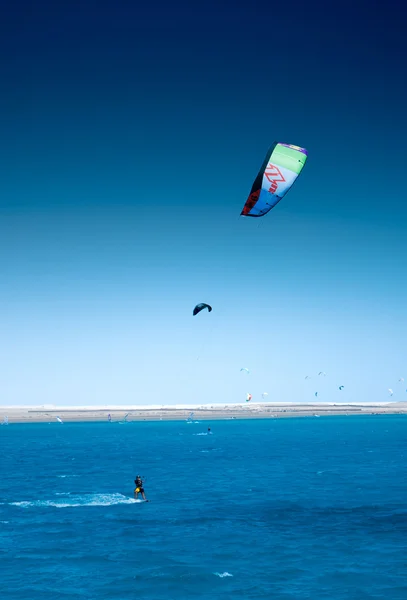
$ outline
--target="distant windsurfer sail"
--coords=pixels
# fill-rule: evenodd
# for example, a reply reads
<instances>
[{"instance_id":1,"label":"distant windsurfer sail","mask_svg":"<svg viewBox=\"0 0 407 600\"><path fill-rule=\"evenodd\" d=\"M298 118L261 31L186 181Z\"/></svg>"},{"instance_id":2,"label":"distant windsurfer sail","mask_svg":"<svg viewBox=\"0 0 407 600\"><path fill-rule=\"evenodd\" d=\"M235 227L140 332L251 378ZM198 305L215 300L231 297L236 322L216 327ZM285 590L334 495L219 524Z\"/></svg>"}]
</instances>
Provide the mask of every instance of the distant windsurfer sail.
<instances>
[{"instance_id":1,"label":"distant windsurfer sail","mask_svg":"<svg viewBox=\"0 0 407 600\"><path fill-rule=\"evenodd\" d=\"M240 215L251 217L261 217L268 213L283 197L290 189L301 172L306 162L308 153L306 149L293 145L276 142L268 149L265 159L253 184L248 198Z\"/></svg>"}]
</instances>

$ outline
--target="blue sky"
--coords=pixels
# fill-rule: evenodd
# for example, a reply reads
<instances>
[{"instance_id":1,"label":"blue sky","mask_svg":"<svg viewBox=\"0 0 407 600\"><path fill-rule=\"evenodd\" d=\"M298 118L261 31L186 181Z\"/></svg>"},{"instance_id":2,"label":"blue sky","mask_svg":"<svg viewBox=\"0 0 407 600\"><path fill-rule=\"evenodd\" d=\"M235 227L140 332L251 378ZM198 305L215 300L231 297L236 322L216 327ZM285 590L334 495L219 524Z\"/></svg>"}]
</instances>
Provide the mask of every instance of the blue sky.
<instances>
[{"instance_id":1,"label":"blue sky","mask_svg":"<svg viewBox=\"0 0 407 600\"><path fill-rule=\"evenodd\" d=\"M159 0L152 9L136 7L135 2L40 3L14 2L2 20L0 79L4 88L0 98L2 176L0 180L0 343L1 404L56 404L227 402L243 401L248 391L256 401L265 390L274 401L313 401L317 389L321 401L387 401L389 387L394 388L393 400L407 399L406 387L397 380L407 376L407 218L405 164L407 85L404 77L407 48L404 32L405 8L346 1L326 11L326 3L291 3L286 9L261 2L246 4L207 2L200 11L183 2L163 3ZM261 220L238 217L267 148L275 139L308 148L309 159L296 185L276 208ZM191 317L197 302L210 302L214 311ZM239 372L243 365L252 370L248 377Z\"/></svg>"}]
</instances>

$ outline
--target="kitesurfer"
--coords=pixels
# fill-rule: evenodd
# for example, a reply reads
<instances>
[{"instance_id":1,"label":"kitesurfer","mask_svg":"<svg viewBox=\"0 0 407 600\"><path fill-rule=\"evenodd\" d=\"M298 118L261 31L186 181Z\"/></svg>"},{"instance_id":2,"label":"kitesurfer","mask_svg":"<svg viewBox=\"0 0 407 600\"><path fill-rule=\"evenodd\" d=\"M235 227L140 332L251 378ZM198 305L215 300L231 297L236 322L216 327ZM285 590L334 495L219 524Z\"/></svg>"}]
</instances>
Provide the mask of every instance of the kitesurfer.
<instances>
[{"instance_id":1,"label":"kitesurfer","mask_svg":"<svg viewBox=\"0 0 407 600\"><path fill-rule=\"evenodd\" d=\"M137 499L139 493L141 493L142 497L145 501L148 501L145 496L144 488L143 486L143 482L140 476L138 474L134 482L136 486L134 491L135 499Z\"/></svg>"}]
</instances>

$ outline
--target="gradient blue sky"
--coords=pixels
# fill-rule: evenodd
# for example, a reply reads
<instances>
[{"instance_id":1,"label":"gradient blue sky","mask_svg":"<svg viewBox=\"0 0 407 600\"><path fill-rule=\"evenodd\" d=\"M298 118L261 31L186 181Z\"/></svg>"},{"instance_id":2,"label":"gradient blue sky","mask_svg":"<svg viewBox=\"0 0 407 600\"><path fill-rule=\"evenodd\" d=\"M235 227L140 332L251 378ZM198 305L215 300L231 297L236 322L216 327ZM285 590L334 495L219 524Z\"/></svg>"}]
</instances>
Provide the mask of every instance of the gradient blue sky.
<instances>
[{"instance_id":1,"label":"gradient blue sky","mask_svg":"<svg viewBox=\"0 0 407 600\"><path fill-rule=\"evenodd\" d=\"M3 9L0 21L0 123L1 129L0 232L0 370L1 404L67 404L223 402L243 401L249 391L257 401L265 390L274 401L313 401L317 389L321 401L387 401L389 386L395 390L393 400L407 400L407 188L405 170L407 119L405 8L394 2L291 2L284 6L264 1L236 2L153 2L149 8L132 1L16 2ZM309 161L292 191L263 220L238 217L267 148L275 139L307 147ZM194 304L208 301L214 311L191 317ZM251 369L249 377L240 373L242 365Z\"/></svg>"}]
</instances>

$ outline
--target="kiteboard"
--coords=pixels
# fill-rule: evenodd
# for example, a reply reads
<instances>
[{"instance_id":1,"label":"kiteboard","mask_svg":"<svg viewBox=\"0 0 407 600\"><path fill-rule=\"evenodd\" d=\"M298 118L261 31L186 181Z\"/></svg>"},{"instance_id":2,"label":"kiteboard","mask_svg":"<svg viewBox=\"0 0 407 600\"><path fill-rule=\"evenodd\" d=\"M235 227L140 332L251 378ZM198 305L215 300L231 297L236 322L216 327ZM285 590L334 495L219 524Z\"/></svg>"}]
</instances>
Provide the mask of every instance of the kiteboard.
<instances>
[{"instance_id":1,"label":"kiteboard","mask_svg":"<svg viewBox=\"0 0 407 600\"><path fill-rule=\"evenodd\" d=\"M142 503L149 502L149 500L139 499L134 499L134 503Z\"/></svg>"}]
</instances>

